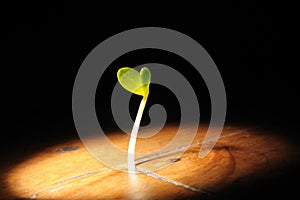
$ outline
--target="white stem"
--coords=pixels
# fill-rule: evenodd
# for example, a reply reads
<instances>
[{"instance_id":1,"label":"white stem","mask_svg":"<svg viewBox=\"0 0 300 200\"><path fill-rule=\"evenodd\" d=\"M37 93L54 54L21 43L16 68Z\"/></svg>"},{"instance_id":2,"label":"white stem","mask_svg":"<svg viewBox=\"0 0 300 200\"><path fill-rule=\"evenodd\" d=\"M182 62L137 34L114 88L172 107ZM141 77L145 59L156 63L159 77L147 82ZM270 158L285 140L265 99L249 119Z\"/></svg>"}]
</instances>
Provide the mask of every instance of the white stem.
<instances>
[{"instance_id":1,"label":"white stem","mask_svg":"<svg viewBox=\"0 0 300 200\"><path fill-rule=\"evenodd\" d=\"M135 147L136 143L137 135L139 129L140 123L142 116L146 103L148 96L148 94L144 96L140 104L138 112L132 130L130 137L130 139L128 149L128 169L129 173L134 173L135 171L135 163L134 158L135 160Z\"/></svg>"}]
</instances>

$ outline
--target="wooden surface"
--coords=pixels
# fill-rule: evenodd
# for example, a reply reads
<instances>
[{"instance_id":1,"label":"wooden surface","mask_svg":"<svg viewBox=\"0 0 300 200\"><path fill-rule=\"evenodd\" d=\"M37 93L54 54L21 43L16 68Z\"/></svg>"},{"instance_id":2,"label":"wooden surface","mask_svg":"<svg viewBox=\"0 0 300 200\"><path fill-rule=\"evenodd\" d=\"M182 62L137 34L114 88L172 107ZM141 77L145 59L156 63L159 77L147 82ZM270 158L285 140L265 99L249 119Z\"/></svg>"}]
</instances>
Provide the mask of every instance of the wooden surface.
<instances>
[{"instance_id":1,"label":"wooden surface","mask_svg":"<svg viewBox=\"0 0 300 200\"><path fill-rule=\"evenodd\" d=\"M120 199L194 199L218 198L223 191L235 184L242 184L260 179L260 177L272 176L291 164L299 155L299 149L283 138L259 128L253 129L246 127L226 126L222 134L223 136L211 152L204 159L199 159L198 154L200 146L196 145L187 149L180 159L176 160L176 154L167 155L162 160L156 159L137 165L142 172L135 175L130 175L126 172L114 170L105 166L89 154L82 144L79 139L46 148L24 159L10 158L1 168L1 176L0 199ZM163 133L148 140L139 140L137 144L137 150L141 149L146 143L151 144L148 149L142 149L149 152L160 146L153 145L160 141L162 145L173 136L176 127L169 126L163 129ZM128 136L123 134L115 133L109 136L114 143L125 149L128 142ZM75 145L81 147L75 151L65 152L57 152L58 148ZM144 171L161 162L167 162L173 159L168 165L160 169ZM205 134L206 127L202 127L199 131L194 143L201 140ZM22 157L22 153L16 156Z\"/></svg>"}]
</instances>

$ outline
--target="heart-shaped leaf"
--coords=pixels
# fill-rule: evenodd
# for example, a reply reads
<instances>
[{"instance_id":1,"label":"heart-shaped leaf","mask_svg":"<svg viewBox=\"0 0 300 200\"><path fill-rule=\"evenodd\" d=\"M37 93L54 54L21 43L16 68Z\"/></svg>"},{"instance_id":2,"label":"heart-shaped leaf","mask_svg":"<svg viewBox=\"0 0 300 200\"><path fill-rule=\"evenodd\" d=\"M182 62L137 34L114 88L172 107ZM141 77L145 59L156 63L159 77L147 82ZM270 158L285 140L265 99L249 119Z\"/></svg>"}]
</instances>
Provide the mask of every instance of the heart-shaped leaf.
<instances>
[{"instance_id":1,"label":"heart-shaped leaf","mask_svg":"<svg viewBox=\"0 0 300 200\"><path fill-rule=\"evenodd\" d=\"M132 68L126 67L125 67L118 70L117 75L118 80L123 87L130 92L139 95L144 96L148 95L150 82L151 76L150 70L146 67L143 67L140 72L140 73L136 70Z\"/></svg>"}]
</instances>

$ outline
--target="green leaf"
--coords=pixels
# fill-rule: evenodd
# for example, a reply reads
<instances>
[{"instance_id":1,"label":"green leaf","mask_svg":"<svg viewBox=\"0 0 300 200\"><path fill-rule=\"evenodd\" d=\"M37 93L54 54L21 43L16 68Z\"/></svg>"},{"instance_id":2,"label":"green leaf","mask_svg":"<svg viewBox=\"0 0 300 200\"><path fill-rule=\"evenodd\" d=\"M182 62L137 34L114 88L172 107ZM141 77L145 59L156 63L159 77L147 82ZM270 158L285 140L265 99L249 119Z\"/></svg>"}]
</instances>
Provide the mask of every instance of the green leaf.
<instances>
[{"instance_id":1,"label":"green leaf","mask_svg":"<svg viewBox=\"0 0 300 200\"><path fill-rule=\"evenodd\" d=\"M136 70L132 68L126 67L119 69L117 73L117 77L119 82L122 86L123 87L130 92L139 95L144 96L148 95L149 91L149 87L151 78L151 75L150 71L147 67L143 67L140 72L140 73Z\"/></svg>"}]
</instances>

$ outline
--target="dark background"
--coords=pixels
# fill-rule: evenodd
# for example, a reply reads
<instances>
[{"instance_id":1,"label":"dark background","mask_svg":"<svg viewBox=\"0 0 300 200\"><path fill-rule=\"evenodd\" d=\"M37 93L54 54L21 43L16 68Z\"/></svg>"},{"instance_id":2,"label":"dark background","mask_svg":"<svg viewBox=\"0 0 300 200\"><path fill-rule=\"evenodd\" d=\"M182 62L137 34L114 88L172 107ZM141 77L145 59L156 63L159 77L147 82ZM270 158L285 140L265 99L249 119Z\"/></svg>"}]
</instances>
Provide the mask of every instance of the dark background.
<instances>
[{"instance_id":1,"label":"dark background","mask_svg":"<svg viewBox=\"0 0 300 200\"><path fill-rule=\"evenodd\" d=\"M288 19L283 17L284 8L254 3L231 3L211 5L188 5L174 4L171 9L162 5L147 4L134 7L128 5L118 5L111 6L103 4L97 5L82 4L40 5L12 5L2 13L1 62L2 76L1 80L2 92L2 114L5 120L3 124L7 130L19 129L14 131L15 139L33 134L35 129L50 130L74 129L71 106L72 89L76 74L82 62L92 49L105 39L117 33L133 28L148 26L165 27L179 31L191 37L200 43L212 57L217 65L223 78L226 89L228 101L227 120L239 122L245 121L260 122L278 122L294 124L296 120L297 102L296 95L298 87L295 75L295 65L287 63L291 59L286 55L289 32ZM203 119L209 119L210 112L209 108L210 104L207 91L201 77L195 77L192 68L184 59L170 53L150 50L143 50L123 56L110 66L108 71L100 84L105 85L105 91L99 91L101 98L96 98L98 103L105 96L110 94L110 85L115 84L117 80L115 74L118 68L125 66L131 67L148 62L158 62L166 64L183 71L195 88L199 99ZM164 93L153 91L151 95ZM97 109L101 109L97 103ZM123 6L123 9L116 9Z\"/></svg>"},{"instance_id":2,"label":"dark background","mask_svg":"<svg viewBox=\"0 0 300 200\"><path fill-rule=\"evenodd\" d=\"M284 129L283 133L288 136L297 137L297 132L294 128L297 122L298 100L296 96L298 88L295 70L295 65L288 64L287 46L290 28L288 24L289 19L283 17L285 10L281 5L277 6L265 5L253 1L246 3L233 3L206 5L185 5L174 2L170 5L165 6L154 2L143 2L132 5L121 5L117 3L112 6L103 4L97 5L66 3L58 5L12 5L3 8L1 19L1 94L2 106L1 110L2 120L1 137L3 153L9 149L46 142L50 143L61 137L77 136L72 117L72 89L76 74L81 64L90 51L105 39L120 32L133 28L148 26L155 26L173 29L181 32L191 37L200 43L212 57L218 67L223 78L226 89L228 103L227 122L236 123L267 124L272 128ZM205 85L200 77L195 76L191 67L185 60L169 53L150 49L130 53L116 60L106 73L100 85L106 85L104 90L99 89L96 96L96 107L108 116L109 112L106 107L101 107L101 100L105 103L109 102L109 84L114 84L117 80L115 74L117 69L126 65L130 67L147 62L160 62L179 69L182 65L186 67L186 75L194 86L201 103L202 119L208 121L210 112L210 104ZM169 103L170 121L178 121L178 114L176 101L166 89L153 86L151 90L153 95L148 106L154 102ZM114 129L114 123L108 118L98 115L105 127ZM134 113L137 109L139 97L132 97L132 105L130 109ZM166 95L167 102L158 99L162 94ZM143 123L148 123L146 114Z\"/></svg>"}]
</instances>

